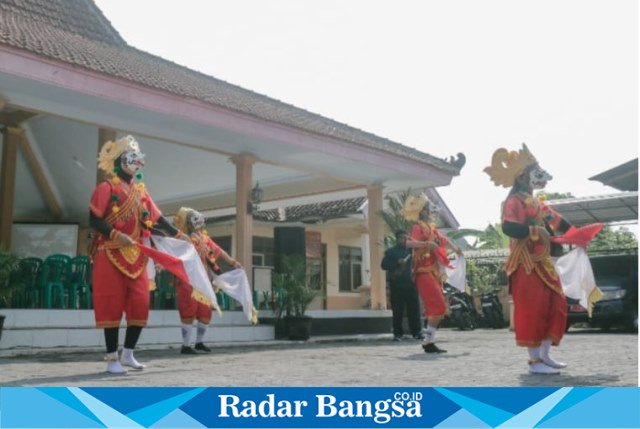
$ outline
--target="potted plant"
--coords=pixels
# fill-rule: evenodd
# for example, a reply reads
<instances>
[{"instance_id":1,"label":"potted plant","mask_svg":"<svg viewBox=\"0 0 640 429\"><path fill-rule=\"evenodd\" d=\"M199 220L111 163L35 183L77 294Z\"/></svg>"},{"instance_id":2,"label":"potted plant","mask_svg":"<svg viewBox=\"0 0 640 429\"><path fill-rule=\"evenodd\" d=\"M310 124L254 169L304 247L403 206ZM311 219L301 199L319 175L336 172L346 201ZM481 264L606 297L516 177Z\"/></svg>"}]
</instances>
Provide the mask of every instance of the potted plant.
<instances>
[{"instance_id":1,"label":"potted plant","mask_svg":"<svg viewBox=\"0 0 640 429\"><path fill-rule=\"evenodd\" d=\"M10 280L12 274L18 267L18 258L10 252L2 249L0 249L0 308L6 308L11 305L13 294L18 286L11 283ZM1 337L5 316L0 313L0 339Z\"/></svg>"},{"instance_id":2,"label":"potted plant","mask_svg":"<svg viewBox=\"0 0 640 429\"><path fill-rule=\"evenodd\" d=\"M283 329L286 337L291 340L306 340L310 337L311 323L311 317L305 315L307 309L317 294L310 286L307 279L305 261L301 255L282 256L281 272L273 272L272 284L275 298L274 306L277 318L276 327Z\"/></svg>"}]
</instances>

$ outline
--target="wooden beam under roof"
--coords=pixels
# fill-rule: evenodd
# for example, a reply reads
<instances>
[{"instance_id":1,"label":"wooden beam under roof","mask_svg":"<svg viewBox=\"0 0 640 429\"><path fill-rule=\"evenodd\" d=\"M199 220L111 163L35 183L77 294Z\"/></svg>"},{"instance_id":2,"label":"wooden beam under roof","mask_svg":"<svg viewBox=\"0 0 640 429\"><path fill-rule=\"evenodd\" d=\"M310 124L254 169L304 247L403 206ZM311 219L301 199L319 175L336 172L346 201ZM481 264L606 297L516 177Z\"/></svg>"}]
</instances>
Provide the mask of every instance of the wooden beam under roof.
<instances>
[{"instance_id":1,"label":"wooden beam under roof","mask_svg":"<svg viewBox=\"0 0 640 429\"><path fill-rule=\"evenodd\" d=\"M17 150L22 130L15 127L4 127L2 131L3 136L2 153L2 159L0 167L0 247L7 249L11 249L11 235L12 229L15 191L16 173Z\"/></svg>"},{"instance_id":2,"label":"wooden beam under roof","mask_svg":"<svg viewBox=\"0 0 640 429\"><path fill-rule=\"evenodd\" d=\"M16 127L20 126L23 122L38 116L38 113L19 110L14 112L0 112L0 123L8 126Z\"/></svg>"},{"instance_id":3,"label":"wooden beam under roof","mask_svg":"<svg viewBox=\"0 0 640 429\"><path fill-rule=\"evenodd\" d=\"M58 199L53 191L53 188L46 176L44 169L40 161L32 144L27 137L26 133L22 131L19 142L24 156L28 166L41 193L49 210L53 216L55 220L60 221L63 217L64 213L61 202Z\"/></svg>"}]
</instances>

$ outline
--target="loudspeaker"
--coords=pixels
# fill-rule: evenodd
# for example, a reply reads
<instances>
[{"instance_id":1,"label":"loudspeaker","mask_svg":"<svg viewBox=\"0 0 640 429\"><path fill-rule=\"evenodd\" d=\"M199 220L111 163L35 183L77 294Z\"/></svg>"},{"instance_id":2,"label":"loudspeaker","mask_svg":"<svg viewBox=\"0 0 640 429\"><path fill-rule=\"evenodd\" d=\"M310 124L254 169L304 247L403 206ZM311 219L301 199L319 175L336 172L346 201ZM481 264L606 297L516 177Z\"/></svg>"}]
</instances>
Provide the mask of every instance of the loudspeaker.
<instances>
[{"instance_id":1,"label":"loudspeaker","mask_svg":"<svg viewBox=\"0 0 640 429\"><path fill-rule=\"evenodd\" d=\"M303 227L274 227L274 270L277 272L281 272L281 264L282 256L299 255L304 259L306 255L305 228Z\"/></svg>"}]
</instances>

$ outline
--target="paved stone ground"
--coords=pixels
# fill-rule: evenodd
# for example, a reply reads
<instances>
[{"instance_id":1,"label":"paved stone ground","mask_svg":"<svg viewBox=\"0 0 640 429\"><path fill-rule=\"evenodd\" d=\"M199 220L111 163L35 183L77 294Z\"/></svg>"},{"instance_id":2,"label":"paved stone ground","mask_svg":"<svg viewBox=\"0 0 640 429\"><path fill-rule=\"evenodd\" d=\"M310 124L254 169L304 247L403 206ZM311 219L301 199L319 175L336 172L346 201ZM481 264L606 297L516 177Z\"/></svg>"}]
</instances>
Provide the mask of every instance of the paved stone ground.
<instances>
[{"instance_id":1,"label":"paved stone ground","mask_svg":"<svg viewBox=\"0 0 640 429\"><path fill-rule=\"evenodd\" d=\"M571 365L560 375L528 375L525 349L515 347L513 333L506 330L488 330L462 331L441 329L438 344L450 352L440 355L426 355L416 341L408 339L393 343L389 335L374 336L317 338L305 343L279 342L216 346L211 355L182 356L177 349L140 350L136 352L137 359L149 365L147 369L118 376L105 374L100 351L50 351L0 357L0 386L322 386L638 386L638 334L573 329L565 337L561 346L554 349L554 357Z\"/></svg>"}]
</instances>

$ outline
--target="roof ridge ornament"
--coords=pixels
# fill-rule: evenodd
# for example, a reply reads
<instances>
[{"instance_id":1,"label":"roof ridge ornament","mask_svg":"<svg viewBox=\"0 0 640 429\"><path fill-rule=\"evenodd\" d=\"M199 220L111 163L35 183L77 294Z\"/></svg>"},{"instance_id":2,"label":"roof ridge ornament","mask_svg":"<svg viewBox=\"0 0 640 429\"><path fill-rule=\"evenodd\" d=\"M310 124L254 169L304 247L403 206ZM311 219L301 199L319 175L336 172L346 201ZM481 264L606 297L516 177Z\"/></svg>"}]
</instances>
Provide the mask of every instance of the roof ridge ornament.
<instances>
[{"instance_id":1,"label":"roof ridge ornament","mask_svg":"<svg viewBox=\"0 0 640 429\"><path fill-rule=\"evenodd\" d=\"M466 157L461 151L454 156L451 156L447 159L445 159L446 162L455 167L458 169L462 169L463 167L466 163Z\"/></svg>"}]
</instances>

